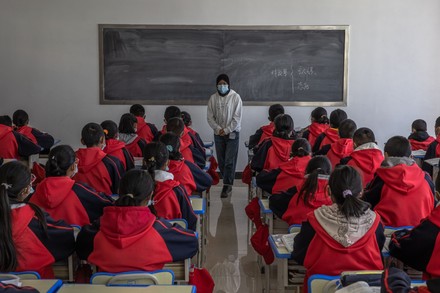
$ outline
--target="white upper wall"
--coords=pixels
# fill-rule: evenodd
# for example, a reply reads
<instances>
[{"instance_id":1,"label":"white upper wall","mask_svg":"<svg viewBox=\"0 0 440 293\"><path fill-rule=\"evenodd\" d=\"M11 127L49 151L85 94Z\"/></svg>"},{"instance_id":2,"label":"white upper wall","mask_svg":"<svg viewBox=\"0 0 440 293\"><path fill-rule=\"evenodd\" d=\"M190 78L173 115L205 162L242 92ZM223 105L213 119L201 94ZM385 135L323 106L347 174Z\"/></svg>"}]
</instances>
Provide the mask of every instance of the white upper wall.
<instances>
[{"instance_id":1,"label":"white upper wall","mask_svg":"<svg viewBox=\"0 0 440 293\"><path fill-rule=\"evenodd\" d=\"M420 117L427 121L432 135L436 117L440 115L440 62L439 53L440 1L436 0L356 0L280 0L272 1L254 0L250 1L230 0L217 1L207 0L75 0L33 0L0 0L0 90L1 114L12 114L15 109L22 108L28 111L33 125L52 134L65 143L78 147L82 125L90 121L99 122L108 119L119 121L120 115L128 111L128 106L99 105L98 24L174 24L197 25L350 25L348 106L343 108L359 127L365 126L373 129L380 146L392 135L409 135L411 121ZM241 137L243 141L261 125L267 123L267 107L245 106L244 110ZM192 114L194 126L205 140L212 140L212 132L206 122L206 106L181 106ZM296 127L307 126L311 107L288 107L286 112L293 116ZM147 106L147 119L161 128L165 106ZM245 150L241 142L238 170L243 170L246 161Z\"/></svg>"}]
</instances>

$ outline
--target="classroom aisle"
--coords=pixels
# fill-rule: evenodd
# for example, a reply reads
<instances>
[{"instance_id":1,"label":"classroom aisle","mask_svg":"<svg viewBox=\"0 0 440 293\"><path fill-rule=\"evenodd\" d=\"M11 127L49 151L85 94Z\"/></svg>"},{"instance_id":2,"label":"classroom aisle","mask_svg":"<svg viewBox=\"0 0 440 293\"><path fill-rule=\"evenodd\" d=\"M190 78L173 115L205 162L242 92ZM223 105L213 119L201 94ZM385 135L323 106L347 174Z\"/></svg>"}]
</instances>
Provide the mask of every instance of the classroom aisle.
<instances>
[{"instance_id":1,"label":"classroom aisle","mask_svg":"<svg viewBox=\"0 0 440 293\"><path fill-rule=\"evenodd\" d=\"M232 197L227 199L221 199L220 194L222 185L214 186L211 191L211 202L209 214L209 227L207 253L207 258L204 266L209 270L214 279L216 286L214 292L218 293L222 292L233 293L261 292L263 275L261 275L256 261L257 257L253 249L248 243L248 221L244 209L247 203L247 186L241 184L237 185L237 179L234 187Z\"/></svg>"}]
</instances>

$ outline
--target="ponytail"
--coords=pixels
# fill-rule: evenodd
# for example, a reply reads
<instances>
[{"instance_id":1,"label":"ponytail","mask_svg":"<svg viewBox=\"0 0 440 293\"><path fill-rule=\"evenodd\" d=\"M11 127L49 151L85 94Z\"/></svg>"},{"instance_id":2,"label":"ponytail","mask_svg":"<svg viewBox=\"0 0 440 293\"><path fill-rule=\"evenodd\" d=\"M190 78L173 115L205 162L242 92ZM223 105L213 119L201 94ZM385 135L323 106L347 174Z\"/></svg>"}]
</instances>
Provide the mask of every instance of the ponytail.
<instances>
[{"instance_id":1,"label":"ponytail","mask_svg":"<svg viewBox=\"0 0 440 293\"><path fill-rule=\"evenodd\" d=\"M321 124L329 124L330 122L328 117L327 116L327 111L322 107L316 107L311 113L311 117L312 117L314 122Z\"/></svg>"},{"instance_id":2,"label":"ponytail","mask_svg":"<svg viewBox=\"0 0 440 293\"><path fill-rule=\"evenodd\" d=\"M154 190L154 182L152 177L145 170L140 170L132 169L125 174L121 180L119 190L120 196L115 203L116 206L139 206L148 199Z\"/></svg>"},{"instance_id":3,"label":"ponytail","mask_svg":"<svg viewBox=\"0 0 440 293\"><path fill-rule=\"evenodd\" d=\"M144 150L144 162L143 169L148 171L151 176L154 181L155 179L155 171L163 168L168 160L169 157L169 153L165 145L161 142L152 142L147 144Z\"/></svg>"},{"instance_id":4,"label":"ponytail","mask_svg":"<svg viewBox=\"0 0 440 293\"><path fill-rule=\"evenodd\" d=\"M171 132L167 132L160 137L159 141L165 144L167 151L168 149L169 155L169 159L171 160L180 161L178 160L183 160L183 156L180 152L180 138L175 134Z\"/></svg>"},{"instance_id":5,"label":"ponytail","mask_svg":"<svg viewBox=\"0 0 440 293\"><path fill-rule=\"evenodd\" d=\"M276 117L274 121L275 129L273 132L273 136L278 137L284 139L290 139L293 132L294 126L294 124L293 120L290 115L286 114L281 114L277 116Z\"/></svg>"},{"instance_id":6,"label":"ponytail","mask_svg":"<svg viewBox=\"0 0 440 293\"><path fill-rule=\"evenodd\" d=\"M10 205L7 190L8 186L6 182L3 182L0 186L0 272L6 272L15 271L18 264L17 259L17 254L15 249L15 245L12 236L12 222Z\"/></svg>"},{"instance_id":7,"label":"ponytail","mask_svg":"<svg viewBox=\"0 0 440 293\"><path fill-rule=\"evenodd\" d=\"M75 153L71 147L67 145L61 145L55 147L50 151L48 160L45 167L46 177L51 177L66 176L68 170L71 165L75 163L75 159L76 157Z\"/></svg>"},{"instance_id":8,"label":"ponytail","mask_svg":"<svg viewBox=\"0 0 440 293\"><path fill-rule=\"evenodd\" d=\"M295 141L292 145L291 150L291 157L303 157L311 155L311 148L310 144L307 140L303 138L300 138L296 140Z\"/></svg>"},{"instance_id":9,"label":"ponytail","mask_svg":"<svg viewBox=\"0 0 440 293\"><path fill-rule=\"evenodd\" d=\"M306 175L307 179L302 186L298 195L297 204L302 199L305 205L309 207L313 206L310 203L315 199L315 195L318 189L318 182L320 175L328 176L331 172L331 164L328 158L324 156L316 156L310 160L306 168Z\"/></svg>"},{"instance_id":10,"label":"ponytail","mask_svg":"<svg viewBox=\"0 0 440 293\"><path fill-rule=\"evenodd\" d=\"M341 166L336 168L329 178L329 184L331 191L333 201L337 204L341 213L348 219L351 217L360 217L370 208L370 204L360 199L363 188L361 176L352 166Z\"/></svg>"}]
</instances>

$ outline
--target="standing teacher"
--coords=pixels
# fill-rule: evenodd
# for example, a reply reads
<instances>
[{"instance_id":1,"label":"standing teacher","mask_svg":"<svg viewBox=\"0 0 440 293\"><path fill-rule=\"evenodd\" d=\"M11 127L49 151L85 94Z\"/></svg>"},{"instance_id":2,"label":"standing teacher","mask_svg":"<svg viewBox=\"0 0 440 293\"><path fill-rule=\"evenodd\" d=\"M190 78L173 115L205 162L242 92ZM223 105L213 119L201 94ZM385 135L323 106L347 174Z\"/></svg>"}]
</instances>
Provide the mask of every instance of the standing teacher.
<instances>
[{"instance_id":1,"label":"standing teacher","mask_svg":"<svg viewBox=\"0 0 440 293\"><path fill-rule=\"evenodd\" d=\"M225 198L232 194L232 188L235 176L235 171L238 153L239 143L239 133L241 129L242 107L242 102L239 94L230 88L229 77L225 74L221 74L216 78L217 92L211 96L208 103L207 116L208 123L214 131L215 145L220 171L223 177L223 188L221 194L221 198Z\"/></svg>"}]
</instances>

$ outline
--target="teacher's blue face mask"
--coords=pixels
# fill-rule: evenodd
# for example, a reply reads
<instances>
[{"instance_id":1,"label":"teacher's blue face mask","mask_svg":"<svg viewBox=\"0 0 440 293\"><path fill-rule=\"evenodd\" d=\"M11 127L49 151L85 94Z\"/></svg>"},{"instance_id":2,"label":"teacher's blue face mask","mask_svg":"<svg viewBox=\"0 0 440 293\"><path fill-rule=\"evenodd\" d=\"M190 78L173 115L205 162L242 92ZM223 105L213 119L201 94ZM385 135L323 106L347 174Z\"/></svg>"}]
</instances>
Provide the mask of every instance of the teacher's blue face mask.
<instances>
[{"instance_id":1,"label":"teacher's blue face mask","mask_svg":"<svg viewBox=\"0 0 440 293\"><path fill-rule=\"evenodd\" d=\"M226 85L219 84L221 85L217 85L217 90L218 88L219 93L223 95L227 93L229 89L229 87L226 83Z\"/></svg>"}]
</instances>

